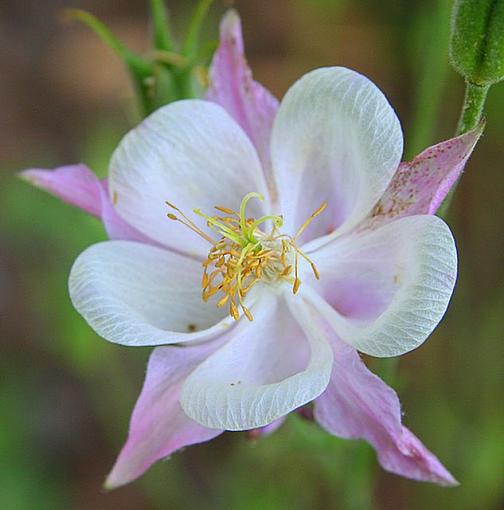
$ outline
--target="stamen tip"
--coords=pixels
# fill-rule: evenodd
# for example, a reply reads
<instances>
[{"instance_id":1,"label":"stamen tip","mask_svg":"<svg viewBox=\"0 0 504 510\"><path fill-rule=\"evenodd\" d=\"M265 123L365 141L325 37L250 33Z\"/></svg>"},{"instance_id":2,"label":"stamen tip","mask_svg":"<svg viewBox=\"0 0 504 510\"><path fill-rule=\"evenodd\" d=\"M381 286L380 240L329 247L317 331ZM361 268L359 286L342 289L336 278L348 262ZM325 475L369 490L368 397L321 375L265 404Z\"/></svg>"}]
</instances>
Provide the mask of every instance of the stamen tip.
<instances>
[{"instance_id":1,"label":"stamen tip","mask_svg":"<svg viewBox=\"0 0 504 510\"><path fill-rule=\"evenodd\" d=\"M254 321L253 320L253 317L249 309L242 305L242 309L245 315L250 322Z\"/></svg>"},{"instance_id":2,"label":"stamen tip","mask_svg":"<svg viewBox=\"0 0 504 510\"><path fill-rule=\"evenodd\" d=\"M234 320L238 321L239 319L239 313L237 308L234 302L232 300L230 303L230 314L233 318Z\"/></svg>"}]
</instances>

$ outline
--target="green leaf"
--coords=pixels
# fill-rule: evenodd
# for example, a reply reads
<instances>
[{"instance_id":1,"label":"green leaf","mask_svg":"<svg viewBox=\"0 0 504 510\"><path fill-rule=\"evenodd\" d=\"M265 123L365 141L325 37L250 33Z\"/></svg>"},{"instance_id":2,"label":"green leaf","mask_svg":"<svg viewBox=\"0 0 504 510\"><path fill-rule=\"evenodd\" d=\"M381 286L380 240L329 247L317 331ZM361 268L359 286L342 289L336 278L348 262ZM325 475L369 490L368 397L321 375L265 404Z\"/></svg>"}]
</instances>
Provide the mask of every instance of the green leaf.
<instances>
[{"instance_id":1,"label":"green leaf","mask_svg":"<svg viewBox=\"0 0 504 510\"><path fill-rule=\"evenodd\" d=\"M175 47L170 28L168 12L165 5L164 0L150 0L151 8L151 14L153 25L153 37L155 49L166 52L173 52Z\"/></svg>"},{"instance_id":2,"label":"green leaf","mask_svg":"<svg viewBox=\"0 0 504 510\"><path fill-rule=\"evenodd\" d=\"M152 64L146 61L140 56L128 49L104 24L93 15L85 11L78 9L68 9L64 11L66 17L77 20L83 23L99 36L106 45L114 51L117 55L128 67L136 76L146 78L152 74Z\"/></svg>"},{"instance_id":3,"label":"green leaf","mask_svg":"<svg viewBox=\"0 0 504 510\"><path fill-rule=\"evenodd\" d=\"M200 0L193 12L186 37L183 43L181 53L185 56L192 58L197 54L199 39L204 19L213 0Z\"/></svg>"},{"instance_id":4,"label":"green leaf","mask_svg":"<svg viewBox=\"0 0 504 510\"><path fill-rule=\"evenodd\" d=\"M83 23L99 36L106 45L113 50L126 66L137 92L138 97L143 116L149 115L155 108L154 100L156 82L154 76L154 65L129 49L99 20L91 14L85 11L78 9L66 9L65 16L70 19L74 19Z\"/></svg>"}]
</instances>

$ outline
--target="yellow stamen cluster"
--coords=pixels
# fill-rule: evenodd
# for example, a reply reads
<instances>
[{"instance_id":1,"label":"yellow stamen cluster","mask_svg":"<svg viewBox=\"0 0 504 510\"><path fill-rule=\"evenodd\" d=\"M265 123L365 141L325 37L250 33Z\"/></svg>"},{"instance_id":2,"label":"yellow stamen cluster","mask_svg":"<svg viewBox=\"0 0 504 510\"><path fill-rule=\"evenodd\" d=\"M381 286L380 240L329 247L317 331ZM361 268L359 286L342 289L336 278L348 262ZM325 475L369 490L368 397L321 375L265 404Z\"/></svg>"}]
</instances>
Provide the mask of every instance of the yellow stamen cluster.
<instances>
[{"instance_id":1,"label":"yellow stamen cluster","mask_svg":"<svg viewBox=\"0 0 504 510\"><path fill-rule=\"evenodd\" d=\"M212 244L207 259L203 262L202 297L205 302L217 293L223 293L217 304L218 308L229 305L229 313L236 320L240 318L239 307L248 320L253 321L252 314L244 303L245 296L258 281L270 281L285 280L292 284L293 293L297 293L301 283L298 274L300 256L309 263L316 278L319 279L319 273L313 262L297 247L296 241L315 217L322 213L326 207L325 203L318 208L301 227L294 237L279 233L279 229L284 222L280 216L266 216L256 219L246 217L246 205L251 198L263 199L262 195L253 192L247 194L242 201L239 213L222 206L214 206L222 215L208 216L195 208L194 213L205 219L208 227L220 235L220 239L216 242L196 225L175 206L167 201L167 205L179 213L181 218L170 212L167 217L183 224ZM271 233L267 235L259 229L260 225L269 222L273 224Z\"/></svg>"}]
</instances>

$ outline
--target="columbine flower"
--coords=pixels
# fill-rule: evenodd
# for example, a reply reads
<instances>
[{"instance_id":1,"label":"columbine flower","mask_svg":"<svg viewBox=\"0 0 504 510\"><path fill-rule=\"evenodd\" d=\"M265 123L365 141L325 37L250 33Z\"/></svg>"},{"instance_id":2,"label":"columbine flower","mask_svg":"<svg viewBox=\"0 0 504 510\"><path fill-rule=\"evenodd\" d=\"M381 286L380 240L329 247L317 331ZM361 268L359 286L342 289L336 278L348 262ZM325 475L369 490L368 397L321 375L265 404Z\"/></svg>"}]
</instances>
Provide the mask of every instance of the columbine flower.
<instances>
[{"instance_id":1,"label":"columbine flower","mask_svg":"<svg viewBox=\"0 0 504 510\"><path fill-rule=\"evenodd\" d=\"M145 384L132 416L129 437L106 483L111 488L134 480L153 463L181 447L211 439L225 430L275 429L287 413L314 401L314 419L329 432L344 438L366 438L376 449L383 468L404 476L449 485L457 482L401 421L400 405L396 393L367 369L356 351L375 356L398 356L419 346L436 326L446 310L456 279L456 250L447 224L433 214L460 173L482 130L478 130L428 149L412 162L399 165L402 149L402 134L397 116L379 89L363 76L345 68L321 68L302 77L287 93L277 111L277 101L252 78L244 58L239 20L233 11L222 21L220 46L213 61L208 101L190 100L170 104L154 113L123 139L112 158L108 182L100 182L82 165L51 171L29 170L26 178L101 217L112 240L92 246L79 256L69 277L72 302L96 332L109 341L130 346L156 345L149 362Z\"/></svg>"}]
</instances>

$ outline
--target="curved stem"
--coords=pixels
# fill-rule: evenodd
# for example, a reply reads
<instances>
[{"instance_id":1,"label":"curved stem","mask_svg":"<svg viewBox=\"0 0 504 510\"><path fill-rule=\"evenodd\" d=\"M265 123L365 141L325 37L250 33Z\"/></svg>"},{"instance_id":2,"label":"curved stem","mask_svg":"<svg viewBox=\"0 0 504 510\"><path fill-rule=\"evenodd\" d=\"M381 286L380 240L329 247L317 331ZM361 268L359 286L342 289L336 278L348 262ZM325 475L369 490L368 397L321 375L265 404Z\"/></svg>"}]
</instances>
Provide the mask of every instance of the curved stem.
<instances>
[{"instance_id":1,"label":"curved stem","mask_svg":"<svg viewBox=\"0 0 504 510\"><path fill-rule=\"evenodd\" d=\"M457 136L462 134L475 128L481 120L485 103L490 86L486 85L480 86L466 81L466 88L463 106L456 132ZM437 213L438 216L445 218L459 182L458 180L452 187L442 204Z\"/></svg>"},{"instance_id":2,"label":"curved stem","mask_svg":"<svg viewBox=\"0 0 504 510\"><path fill-rule=\"evenodd\" d=\"M466 82L466 88L464 102L456 133L458 135L462 134L475 128L479 123L481 119L486 98L490 87L487 84L482 86Z\"/></svg>"}]
</instances>

